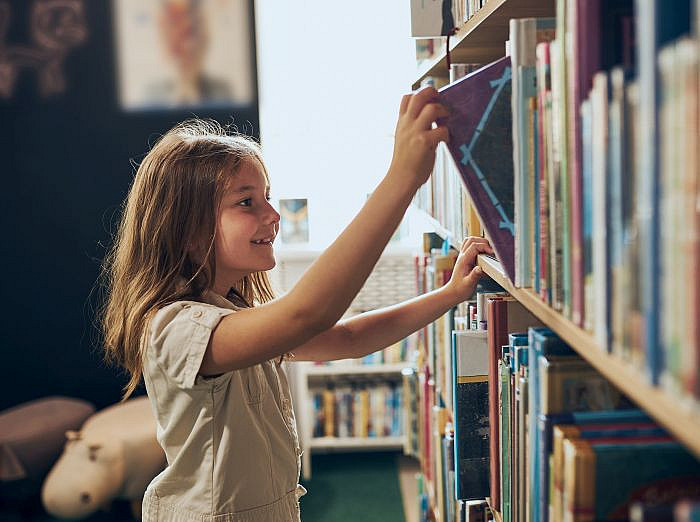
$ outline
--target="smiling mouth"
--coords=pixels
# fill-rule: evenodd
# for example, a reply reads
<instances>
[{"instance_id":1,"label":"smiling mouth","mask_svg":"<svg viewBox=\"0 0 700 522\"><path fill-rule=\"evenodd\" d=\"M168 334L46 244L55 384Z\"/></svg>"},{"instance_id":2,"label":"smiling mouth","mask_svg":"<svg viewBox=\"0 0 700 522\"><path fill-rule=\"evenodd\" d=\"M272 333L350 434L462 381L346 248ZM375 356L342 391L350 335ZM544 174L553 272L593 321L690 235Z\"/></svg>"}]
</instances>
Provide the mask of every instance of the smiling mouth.
<instances>
[{"instance_id":1,"label":"smiling mouth","mask_svg":"<svg viewBox=\"0 0 700 522\"><path fill-rule=\"evenodd\" d=\"M275 238L276 237L272 236L270 237L252 241L250 242L257 245L272 245L273 242Z\"/></svg>"}]
</instances>

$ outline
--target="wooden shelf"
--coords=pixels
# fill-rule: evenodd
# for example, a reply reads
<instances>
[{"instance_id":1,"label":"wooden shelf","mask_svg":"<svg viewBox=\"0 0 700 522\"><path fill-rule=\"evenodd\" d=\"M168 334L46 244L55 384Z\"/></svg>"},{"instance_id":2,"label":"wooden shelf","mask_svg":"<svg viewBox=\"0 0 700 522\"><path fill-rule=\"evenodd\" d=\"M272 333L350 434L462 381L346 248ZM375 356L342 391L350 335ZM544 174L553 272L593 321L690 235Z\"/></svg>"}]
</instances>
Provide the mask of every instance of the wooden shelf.
<instances>
[{"instance_id":1,"label":"wooden shelf","mask_svg":"<svg viewBox=\"0 0 700 522\"><path fill-rule=\"evenodd\" d=\"M348 437L328 437L312 438L310 441L310 447L315 450L320 449L354 449L362 451L400 449L404 447L404 436L398 436L396 437L370 437L366 438Z\"/></svg>"},{"instance_id":2,"label":"wooden shelf","mask_svg":"<svg viewBox=\"0 0 700 522\"><path fill-rule=\"evenodd\" d=\"M509 19L514 18L555 16L555 0L488 0L482 8L458 30L456 34L450 38L450 51L452 63L476 63L487 64L505 55L505 42L509 36ZM449 73L447 69L445 39L444 37L442 46L436 50L435 57L427 60L419 67L416 79L413 84L413 89L418 88L422 79L427 76L449 77Z\"/></svg>"},{"instance_id":3,"label":"wooden shelf","mask_svg":"<svg viewBox=\"0 0 700 522\"><path fill-rule=\"evenodd\" d=\"M410 362L399 362L401 363L381 364L354 364L342 365L313 365L305 369L306 374L310 376L326 376L349 375L364 375L399 374L406 368L412 367Z\"/></svg>"},{"instance_id":4,"label":"wooden shelf","mask_svg":"<svg viewBox=\"0 0 700 522\"><path fill-rule=\"evenodd\" d=\"M486 273L565 341L604 376L684 444L700 459L700 415L697 404L687 401L683 401L660 388L650 384L639 371L630 364L608 353L598 346L593 336L579 327L546 304L532 290L516 288L505 274L499 262L487 255L479 255L478 263Z\"/></svg>"}]
</instances>

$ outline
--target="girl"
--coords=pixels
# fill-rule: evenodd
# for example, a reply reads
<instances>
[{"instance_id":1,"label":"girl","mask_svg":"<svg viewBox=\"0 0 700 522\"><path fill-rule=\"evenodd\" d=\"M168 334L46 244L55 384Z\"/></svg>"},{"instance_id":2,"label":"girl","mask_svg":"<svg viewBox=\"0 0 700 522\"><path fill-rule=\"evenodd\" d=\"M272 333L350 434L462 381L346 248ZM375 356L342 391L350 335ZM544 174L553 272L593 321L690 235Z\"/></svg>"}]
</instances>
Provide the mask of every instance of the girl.
<instances>
[{"instance_id":1,"label":"girl","mask_svg":"<svg viewBox=\"0 0 700 522\"><path fill-rule=\"evenodd\" d=\"M257 144L241 136L227 136L211 124L195 121L179 125L162 137L138 167L112 253L105 264L109 293L103 320L107 358L124 366L132 377L124 390L127 398L143 379L157 422L157 437L167 456L167 468L148 486L143 503L143 521L189 522L299 521L298 498L306 492L299 484L300 452L288 383L281 365L283 359L320 361L360 357L393 344L431 321L471 295L481 272L474 264L477 253L492 251L484 239L471 238L465 242L450 282L442 288L408 302L337 323L364 283L420 185L426 181L433 166L437 142L449 139L446 128L432 124L448 112L434 101L437 92L429 87L402 98L391 167L359 214L286 295L274 300L266 274L275 264L272 245L279 228L279 216L269 202L269 180Z\"/></svg>"}]
</instances>

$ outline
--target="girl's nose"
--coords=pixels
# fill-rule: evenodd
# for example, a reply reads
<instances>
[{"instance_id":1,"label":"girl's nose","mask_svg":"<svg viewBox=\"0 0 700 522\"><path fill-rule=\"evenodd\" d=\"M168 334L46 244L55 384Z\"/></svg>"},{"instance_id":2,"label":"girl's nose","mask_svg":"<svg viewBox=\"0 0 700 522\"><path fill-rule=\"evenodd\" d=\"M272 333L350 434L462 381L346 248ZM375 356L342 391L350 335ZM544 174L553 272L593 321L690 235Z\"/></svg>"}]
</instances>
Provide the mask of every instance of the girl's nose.
<instances>
[{"instance_id":1,"label":"girl's nose","mask_svg":"<svg viewBox=\"0 0 700 522\"><path fill-rule=\"evenodd\" d=\"M279 223L280 219L280 215L268 201L267 204L267 212L265 218L266 224L274 224Z\"/></svg>"}]
</instances>

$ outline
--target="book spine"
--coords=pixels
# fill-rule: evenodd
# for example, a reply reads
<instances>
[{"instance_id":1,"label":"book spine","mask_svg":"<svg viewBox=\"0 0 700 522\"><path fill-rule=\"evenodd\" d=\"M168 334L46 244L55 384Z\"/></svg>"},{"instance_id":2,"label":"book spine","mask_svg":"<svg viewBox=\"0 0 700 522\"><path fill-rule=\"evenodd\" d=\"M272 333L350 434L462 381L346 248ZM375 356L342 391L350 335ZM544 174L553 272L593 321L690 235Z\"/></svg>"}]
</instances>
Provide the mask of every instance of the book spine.
<instances>
[{"instance_id":1,"label":"book spine","mask_svg":"<svg viewBox=\"0 0 700 522\"><path fill-rule=\"evenodd\" d=\"M570 189L571 263L571 313L572 321L579 326L583 325L584 314L582 236L582 200L581 127L579 113L580 104L584 94L581 90L581 59L582 47L588 41L580 42L578 0L567 0L566 21L567 91L567 124Z\"/></svg>"},{"instance_id":2,"label":"book spine","mask_svg":"<svg viewBox=\"0 0 700 522\"><path fill-rule=\"evenodd\" d=\"M547 94L550 90L549 66L549 43L544 42L537 45L536 52L537 56L538 114L538 149L539 153L538 166L539 188L539 241L540 249L539 253L540 297L547 303L551 305L549 243L549 189L548 178L550 147L549 140L551 135L550 110Z\"/></svg>"},{"instance_id":3,"label":"book spine","mask_svg":"<svg viewBox=\"0 0 700 522\"><path fill-rule=\"evenodd\" d=\"M560 123L562 105L560 80L561 72L561 48L559 40L555 39L550 44L551 79L552 83L551 95L552 147L549 184L550 190L550 256L552 269L551 274L552 304L556 310L562 311L564 306L564 259L563 250L564 246L563 225L563 181L561 176L562 164L562 147L563 143L562 130Z\"/></svg>"},{"instance_id":4,"label":"book spine","mask_svg":"<svg viewBox=\"0 0 700 522\"><path fill-rule=\"evenodd\" d=\"M592 148L592 158L591 162L592 174L593 214L593 275L595 312L594 330L597 342L602 349L607 351L609 347L609 326L608 271L609 265L607 247L608 220L607 213L609 208L607 186L608 144L608 75L602 72L595 74L591 100Z\"/></svg>"}]
</instances>

